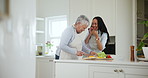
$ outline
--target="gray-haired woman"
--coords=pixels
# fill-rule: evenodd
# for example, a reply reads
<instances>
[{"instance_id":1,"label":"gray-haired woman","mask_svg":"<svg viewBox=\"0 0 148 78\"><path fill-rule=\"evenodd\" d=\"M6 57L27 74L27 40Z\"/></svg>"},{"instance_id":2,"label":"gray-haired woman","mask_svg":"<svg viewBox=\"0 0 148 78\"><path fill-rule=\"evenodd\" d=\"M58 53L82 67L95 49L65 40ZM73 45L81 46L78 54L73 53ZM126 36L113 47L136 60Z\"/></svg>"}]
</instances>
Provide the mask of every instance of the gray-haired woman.
<instances>
[{"instance_id":1,"label":"gray-haired woman","mask_svg":"<svg viewBox=\"0 0 148 78\"><path fill-rule=\"evenodd\" d=\"M94 54L96 54L95 52L91 52L91 50L87 48L82 46L82 42L83 42L82 38L82 34L79 33L83 32L89 25L89 21L88 18L84 15L80 15L77 19L74 25L67 27L63 33L62 34L59 48L61 49L60 52L61 50L60 55L60 59L78 59L77 55L78 56L83 56L81 55L86 54L86 52L84 52L83 53L82 48L86 50L85 51L87 50L87 53Z\"/></svg>"}]
</instances>

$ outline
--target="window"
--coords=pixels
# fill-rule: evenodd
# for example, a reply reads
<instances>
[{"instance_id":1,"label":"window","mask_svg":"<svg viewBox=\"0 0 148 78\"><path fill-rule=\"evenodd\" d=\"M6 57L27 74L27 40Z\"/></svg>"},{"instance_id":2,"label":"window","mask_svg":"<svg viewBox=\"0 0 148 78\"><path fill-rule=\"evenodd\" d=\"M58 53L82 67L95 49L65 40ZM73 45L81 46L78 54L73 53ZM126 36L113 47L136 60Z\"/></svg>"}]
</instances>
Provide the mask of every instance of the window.
<instances>
[{"instance_id":1,"label":"window","mask_svg":"<svg viewBox=\"0 0 148 78\"><path fill-rule=\"evenodd\" d=\"M47 20L47 41L50 41L54 46L52 48L52 52L51 53L55 54L56 50L56 47L59 46L60 40L60 36L61 38L62 33L67 26L67 18L64 14L64 16L60 16L48 17Z\"/></svg>"}]
</instances>

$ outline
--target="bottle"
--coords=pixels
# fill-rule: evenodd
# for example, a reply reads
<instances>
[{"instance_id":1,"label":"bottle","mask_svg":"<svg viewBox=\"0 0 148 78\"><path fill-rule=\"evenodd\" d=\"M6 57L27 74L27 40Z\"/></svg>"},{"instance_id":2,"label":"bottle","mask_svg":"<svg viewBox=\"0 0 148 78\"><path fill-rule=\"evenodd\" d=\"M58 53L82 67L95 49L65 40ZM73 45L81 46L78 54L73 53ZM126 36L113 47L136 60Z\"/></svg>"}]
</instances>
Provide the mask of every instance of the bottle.
<instances>
[{"instance_id":1,"label":"bottle","mask_svg":"<svg viewBox=\"0 0 148 78\"><path fill-rule=\"evenodd\" d=\"M130 46L131 53L130 57L130 61L133 61L131 62L135 61L134 54L134 46L132 46L134 45Z\"/></svg>"}]
</instances>

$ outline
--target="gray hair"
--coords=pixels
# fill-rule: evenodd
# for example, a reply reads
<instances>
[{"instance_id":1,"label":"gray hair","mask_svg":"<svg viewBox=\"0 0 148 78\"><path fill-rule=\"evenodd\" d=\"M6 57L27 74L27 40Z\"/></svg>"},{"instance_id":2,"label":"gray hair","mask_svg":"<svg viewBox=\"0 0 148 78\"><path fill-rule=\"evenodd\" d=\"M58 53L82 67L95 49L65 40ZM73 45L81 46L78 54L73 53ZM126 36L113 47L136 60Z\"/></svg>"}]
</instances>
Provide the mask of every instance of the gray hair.
<instances>
[{"instance_id":1,"label":"gray hair","mask_svg":"<svg viewBox=\"0 0 148 78\"><path fill-rule=\"evenodd\" d=\"M88 25L89 27L89 19L84 15L80 15L77 19L75 23L76 24L77 23L81 23L81 25Z\"/></svg>"}]
</instances>

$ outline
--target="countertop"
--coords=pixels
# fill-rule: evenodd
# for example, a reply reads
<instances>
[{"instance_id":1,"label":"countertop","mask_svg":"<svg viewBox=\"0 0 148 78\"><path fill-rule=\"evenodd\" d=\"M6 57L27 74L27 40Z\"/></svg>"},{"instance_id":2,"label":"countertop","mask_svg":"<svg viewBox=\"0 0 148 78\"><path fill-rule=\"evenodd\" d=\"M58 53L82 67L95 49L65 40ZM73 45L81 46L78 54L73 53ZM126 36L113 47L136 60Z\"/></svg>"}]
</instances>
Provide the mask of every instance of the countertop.
<instances>
[{"instance_id":1,"label":"countertop","mask_svg":"<svg viewBox=\"0 0 148 78\"><path fill-rule=\"evenodd\" d=\"M148 67L148 62L134 62L126 61L112 60L54 60L55 63L74 63L87 64L103 64L116 65L114 64L119 65L133 65L131 66L136 65L134 66L140 65Z\"/></svg>"},{"instance_id":2,"label":"countertop","mask_svg":"<svg viewBox=\"0 0 148 78\"><path fill-rule=\"evenodd\" d=\"M133 65L131 66L135 65L138 66L136 65L140 65L148 67L148 62L132 62L128 61L114 60L82 60L84 59L80 60L56 60L55 61L54 56L36 56L37 59L47 59L54 60L55 63L73 63L86 64L103 64L116 65Z\"/></svg>"},{"instance_id":3,"label":"countertop","mask_svg":"<svg viewBox=\"0 0 148 78\"><path fill-rule=\"evenodd\" d=\"M54 59L54 56L36 56L37 59Z\"/></svg>"}]
</instances>

